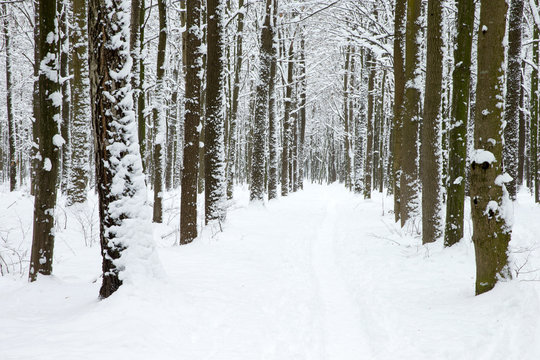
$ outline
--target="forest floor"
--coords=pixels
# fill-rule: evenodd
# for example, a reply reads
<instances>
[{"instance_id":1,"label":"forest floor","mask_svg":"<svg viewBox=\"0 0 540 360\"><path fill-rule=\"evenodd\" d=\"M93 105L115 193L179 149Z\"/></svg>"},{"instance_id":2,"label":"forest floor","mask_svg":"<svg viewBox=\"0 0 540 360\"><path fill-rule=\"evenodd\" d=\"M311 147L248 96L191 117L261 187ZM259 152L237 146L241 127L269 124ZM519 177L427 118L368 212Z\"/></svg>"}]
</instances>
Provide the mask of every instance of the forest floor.
<instances>
[{"instance_id":1,"label":"forest floor","mask_svg":"<svg viewBox=\"0 0 540 360\"><path fill-rule=\"evenodd\" d=\"M177 246L179 194L167 194L164 224L154 226L154 235L165 276L153 281L123 287L109 299L98 301L101 268L95 196L77 210L59 206L53 276L29 284L18 266L18 258L28 259L31 239L32 198L22 193L0 192L0 253L10 266L3 265L4 276L0 278L0 359L102 359L251 359L319 359L336 360L359 359L473 359L540 360L540 210L526 193L521 193L515 208L515 225L512 243L512 268L519 273L516 279L498 284L494 291L474 297L474 248L470 240L470 221L466 222L467 239L449 249L444 249L441 241L423 247L414 225L401 229L393 221L391 198L375 193L370 201L352 194L339 185L323 186L307 184L305 190L264 205L249 205L247 190L239 188L222 231L216 226L205 228L199 239L187 246Z\"/></svg>"}]
</instances>

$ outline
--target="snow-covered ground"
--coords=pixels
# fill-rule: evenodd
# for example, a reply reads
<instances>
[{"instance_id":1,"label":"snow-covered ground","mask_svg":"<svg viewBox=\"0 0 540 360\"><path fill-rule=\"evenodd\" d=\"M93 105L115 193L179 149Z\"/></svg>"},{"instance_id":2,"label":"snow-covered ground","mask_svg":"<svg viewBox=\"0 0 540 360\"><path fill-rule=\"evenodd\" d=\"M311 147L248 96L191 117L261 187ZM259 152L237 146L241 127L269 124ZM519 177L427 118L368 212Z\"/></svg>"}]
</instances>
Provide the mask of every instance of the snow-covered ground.
<instances>
[{"instance_id":1,"label":"snow-covered ground","mask_svg":"<svg viewBox=\"0 0 540 360\"><path fill-rule=\"evenodd\" d=\"M97 237L97 210L94 197L78 211L59 206L53 276L30 284L18 272L17 266L3 267L11 273L0 277L0 359L232 359L322 359L335 360L358 359L540 359L540 281L540 252L537 248L540 231L540 210L526 193L521 193L515 211L515 226L512 244L514 269L519 269L518 279L498 285L492 292L474 297L474 248L468 238L453 248L443 249L441 242L423 247L412 226L403 230L393 223L390 199L375 193L372 201L353 195L339 185L326 186L306 185L306 190L263 205L249 205L246 189L239 189L221 233L218 226L206 228L198 241L188 246L176 247L178 222L178 194L168 194L163 225L154 225L154 234L166 277L123 287L109 299L98 302L101 262ZM18 263L18 257L28 258L31 239L32 198L21 193L0 194L0 253L7 263Z\"/></svg>"}]
</instances>

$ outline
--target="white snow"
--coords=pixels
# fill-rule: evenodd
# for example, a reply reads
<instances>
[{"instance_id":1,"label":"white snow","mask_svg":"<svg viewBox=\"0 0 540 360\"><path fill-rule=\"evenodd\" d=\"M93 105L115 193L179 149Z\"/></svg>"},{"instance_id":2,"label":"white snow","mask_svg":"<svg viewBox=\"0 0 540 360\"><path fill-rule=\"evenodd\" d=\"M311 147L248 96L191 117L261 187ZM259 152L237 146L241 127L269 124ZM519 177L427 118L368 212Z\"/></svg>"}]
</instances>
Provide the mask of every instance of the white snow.
<instances>
[{"instance_id":1,"label":"white snow","mask_svg":"<svg viewBox=\"0 0 540 360\"><path fill-rule=\"evenodd\" d=\"M49 158L45 158L43 166L43 169L46 171L51 171L52 167L52 164L50 159Z\"/></svg>"},{"instance_id":2,"label":"white snow","mask_svg":"<svg viewBox=\"0 0 540 360\"><path fill-rule=\"evenodd\" d=\"M501 186L504 184L512 181L512 177L507 173L505 172L504 174L500 175L499 174L495 180L495 184L499 186Z\"/></svg>"},{"instance_id":3,"label":"white snow","mask_svg":"<svg viewBox=\"0 0 540 360\"><path fill-rule=\"evenodd\" d=\"M471 154L471 162L478 164L481 164L486 162L490 164L491 164L497 161L493 153L489 151L482 149L474 149L472 153Z\"/></svg>"},{"instance_id":4,"label":"white snow","mask_svg":"<svg viewBox=\"0 0 540 360\"><path fill-rule=\"evenodd\" d=\"M65 144L65 140L63 138L60 134L55 134L52 139L53 144L57 147L60 148Z\"/></svg>"},{"instance_id":5,"label":"white snow","mask_svg":"<svg viewBox=\"0 0 540 360\"><path fill-rule=\"evenodd\" d=\"M336 360L359 359L487 359L540 359L540 285L539 280L540 256L537 250L540 210L526 192L519 193L511 247L513 260L514 280L500 283L491 292L474 297L474 248L470 240L469 209L466 213L465 240L452 248L444 249L441 242L422 247L420 240L393 223L393 213L382 214L381 202L390 207L393 200L374 192L372 201L347 192L341 185L321 186L306 184L305 190L260 206L249 206L247 189L238 188L221 233L217 225L204 228L201 236L189 246L176 246L179 208L179 192L165 194L165 224L148 226L147 231L152 232L166 276L148 281L130 281L108 299L99 302L97 296L101 281L101 261L97 227L97 197L91 191L89 201L75 208L66 208L61 196L57 211L54 276L41 278L31 284L26 281L27 267L20 277L14 266L9 274L0 278L0 359L52 359L56 360L137 359L277 359ZM27 260L30 248L33 198L20 192L10 193L4 190L0 195L0 234L14 250L7 249L0 241L0 255L10 263L17 263L17 253Z\"/></svg>"}]
</instances>

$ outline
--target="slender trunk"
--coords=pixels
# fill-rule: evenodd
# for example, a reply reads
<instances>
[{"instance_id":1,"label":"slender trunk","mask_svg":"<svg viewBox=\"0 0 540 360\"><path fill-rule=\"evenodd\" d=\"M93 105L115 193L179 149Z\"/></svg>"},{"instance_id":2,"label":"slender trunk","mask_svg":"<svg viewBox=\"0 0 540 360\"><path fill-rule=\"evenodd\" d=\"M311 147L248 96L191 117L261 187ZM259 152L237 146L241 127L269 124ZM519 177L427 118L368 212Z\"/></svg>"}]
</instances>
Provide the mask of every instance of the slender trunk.
<instances>
[{"instance_id":1,"label":"slender trunk","mask_svg":"<svg viewBox=\"0 0 540 360\"><path fill-rule=\"evenodd\" d=\"M299 124L300 127L299 132L298 170L299 168L298 176L299 188L303 190L305 156L305 145L306 119L307 74L306 73L305 46L305 38L303 29L302 28L301 39L300 60L299 64L300 68L300 108L299 115L300 119ZM352 114L352 106L350 106L350 121L353 121Z\"/></svg>"},{"instance_id":2,"label":"slender trunk","mask_svg":"<svg viewBox=\"0 0 540 360\"><path fill-rule=\"evenodd\" d=\"M291 41L289 46L288 61L287 83L285 89L284 110L282 147L281 190L281 196L287 196L289 192L289 152L291 140L290 127L290 115L291 107L292 87L294 68L294 41Z\"/></svg>"},{"instance_id":3,"label":"slender trunk","mask_svg":"<svg viewBox=\"0 0 540 360\"><path fill-rule=\"evenodd\" d=\"M448 178L446 213L446 221L444 239L445 246L451 246L460 241L463 237L465 191L467 174L466 170L467 156L467 133L469 113L472 45L475 7L474 0L459 0L457 4L458 8L458 31L454 53L454 59L455 67L453 73L453 94L449 133Z\"/></svg>"},{"instance_id":4,"label":"slender trunk","mask_svg":"<svg viewBox=\"0 0 540 360\"><path fill-rule=\"evenodd\" d=\"M139 149L143 166L143 172L146 172L146 129L145 106L145 68L143 51L144 47L145 13L145 0L139 0L140 4L139 19L137 23L132 25L132 30L133 52L137 52L137 57L134 61L138 62L138 81L137 98L136 96L137 104L136 108L137 112L138 134ZM138 34L138 48L135 44L137 38L136 34ZM139 26L139 30L134 29L135 24Z\"/></svg>"},{"instance_id":5,"label":"slender trunk","mask_svg":"<svg viewBox=\"0 0 540 360\"><path fill-rule=\"evenodd\" d=\"M405 27L407 0L395 0L394 44L393 55L394 60L393 64L394 78L394 104L393 149L393 164L392 169L393 173L394 187L393 191L394 195L394 214L396 223L400 219L401 213L401 184L400 186L402 167L402 143L403 139L402 132L402 118L403 104L405 89L404 47L405 39Z\"/></svg>"},{"instance_id":6,"label":"slender trunk","mask_svg":"<svg viewBox=\"0 0 540 360\"><path fill-rule=\"evenodd\" d=\"M277 45L275 41L277 21L278 0L274 0L272 32L272 40L273 42L271 54L269 93L269 111L268 115L269 119L269 154L268 158L269 166L268 193L269 200L277 197L278 191L278 139L278 127L276 109L276 92L275 87L277 68Z\"/></svg>"},{"instance_id":7,"label":"slender trunk","mask_svg":"<svg viewBox=\"0 0 540 360\"><path fill-rule=\"evenodd\" d=\"M376 71L372 52L369 49L366 58L366 66L369 73L368 88L367 124L367 139L365 161L365 167L364 194L364 198L368 199L371 198L372 184L373 149L373 118L374 96L374 80Z\"/></svg>"},{"instance_id":8,"label":"slender trunk","mask_svg":"<svg viewBox=\"0 0 540 360\"><path fill-rule=\"evenodd\" d=\"M379 151L378 149L379 158L376 164L378 171L378 178L379 192L382 193L383 191L385 177L384 174L384 155L385 133L385 123L386 125L384 106L385 102L386 76L387 72L384 69L382 78L381 89L381 95L379 111L379 127L378 131L379 143Z\"/></svg>"},{"instance_id":9,"label":"slender trunk","mask_svg":"<svg viewBox=\"0 0 540 360\"><path fill-rule=\"evenodd\" d=\"M442 203L441 172L442 168L441 155L441 117L443 54L442 29L442 0L429 0L427 15L428 21L426 74L423 123L421 135L421 162L420 171L422 187L422 240L423 244L434 242L441 237L443 226L441 216Z\"/></svg>"},{"instance_id":10,"label":"slender trunk","mask_svg":"<svg viewBox=\"0 0 540 360\"><path fill-rule=\"evenodd\" d=\"M52 271L53 252L55 236L53 231L54 221L54 211L56 203L59 162L59 155L61 151L59 137L59 121L61 114L61 108L57 98L61 95L61 86L58 80L60 72L57 54L59 45L57 40L59 36L57 22L57 2L53 0L40 0L38 5L39 17L39 34L53 34L53 37L39 37L40 70L39 75L39 124L38 128L39 148L39 165L36 170L36 184L34 206L33 237L29 271L29 281L37 280L37 274L50 275ZM59 95L54 97L50 94Z\"/></svg>"},{"instance_id":11,"label":"slender trunk","mask_svg":"<svg viewBox=\"0 0 540 360\"><path fill-rule=\"evenodd\" d=\"M531 116L530 123L530 152L529 157L530 161L530 165L529 165L532 183L534 187L534 197L536 203L540 203L540 179L538 175L539 171L538 160L538 124L539 110L538 77L539 73L538 69L539 61L539 30L537 24L533 23L533 63L531 75L531 97L530 104L531 108L530 112ZM538 5L538 0L535 0L535 4Z\"/></svg>"},{"instance_id":12,"label":"slender trunk","mask_svg":"<svg viewBox=\"0 0 540 360\"><path fill-rule=\"evenodd\" d=\"M181 191L180 234L180 244L187 244L193 241L197 236L197 196L199 153L199 139L201 107L200 100L201 79L198 74L202 71L202 65L200 17L202 4L201 0L188 1L186 8L186 22L185 51L185 101L184 124L184 152Z\"/></svg>"},{"instance_id":13,"label":"slender trunk","mask_svg":"<svg viewBox=\"0 0 540 360\"><path fill-rule=\"evenodd\" d=\"M68 204L81 203L86 201L87 195L86 189L88 182L90 168L87 160L90 152L89 146L90 112L89 89L87 81L88 75L88 55L87 46L88 42L86 17L87 19L87 11L86 0L73 0L73 28L71 42L73 46L72 59L72 67L73 75L71 96L72 94L72 108L71 141L72 142L70 184L68 188Z\"/></svg>"},{"instance_id":14,"label":"slender trunk","mask_svg":"<svg viewBox=\"0 0 540 360\"><path fill-rule=\"evenodd\" d=\"M519 114L518 118L519 122L518 146L518 150L517 183L515 187L523 185L525 162L525 157L526 135L526 122L524 98L525 90L523 74L524 72L524 62L522 62L521 69L521 84L519 92L520 92L519 109Z\"/></svg>"},{"instance_id":15,"label":"slender trunk","mask_svg":"<svg viewBox=\"0 0 540 360\"><path fill-rule=\"evenodd\" d=\"M419 191L417 161L417 147L418 129L421 115L420 111L421 107L420 91L419 87L421 82L421 73L416 70L420 67L422 58L421 53L420 40L422 33L422 19L421 14L422 4L422 0L408 0L407 13L406 38L405 71L405 94L403 106L402 121L402 142L401 161L402 169L400 181L400 189L401 193L400 206L401 214L400 216L402 228L408 220L416 215L418 210L418 199Z\"/></svg>"},{"instance_id":16,"label":"slender trunk","mask_svg":"<svg viewBox=\"0 0 540 360\"><path fill-rule=\"evenodd\" d=\"M153 218L153 222L158 223L162 222L163 177L163 168L164 156L163 156L165 136L164 121L165 111L164 86L165 64L167 37L167 17L165 0L158 0L159 22L159 33L156 77L156 104L153 109L154 131L153 165L154 183L154 195Z\"/></svg>"},{"instance_id":17,"label":"slender trunk","mask_svg":"<svg viewBox=\"0 0 540 360\"><path fill-rule=\"evenodd\" d=\"M224 38L224 19L225 5L223 0L207 0L207 79L206 96L205 147L204 161L205 165L205 223L215 220L223 220L225 216L225 206L224 202L226 195L224 147L224 117L223 106L224 72L225 68L223 60Z\"/></svg>"},{"instance_id":18,"label":"slender trunk","mask_svg":"<svg viewBox=\"0 0 540 360\"><path fill-rule=\"evenodd\" d=\"M270 71L273 42L271 25L272 11L272 0L266 0L266 12L264 24L261 33L261 43L259 67L259 78L256 91L256 102L254 126L252 174L252 179L250 197L250 201L263 201L264 195L265 153L267 119L269 95L270 75Z\"/></svg>"},{"instance_id":19,"label":"slender trunk","mask_svg":"<svg viewBox=\"0 0 540 360\"><path fill-rule=\"evenodd\" d=\"M63 0L62 5L61 15L59 19L60 33L60 72L62 91L62 111L61 134L64 141L61 157L61 189L63 193L67 193L69 184L71 161L70 121L71 115L71 82L69 79L69 55L70 51L69 36L69 0Z\"/></svg>"},{"instance_id":20,"label":"slender trunk","mask_svg":"<svg viewBox=\"0 0 540 360\"><path fill-rule=\"evenodd\" d=\"M504 129L504 139L505 143L503 153L503 162L504 170L512 177L512 181L507 183L507 189L512 200L516 200L518 167L518 134L519 128L521 81L522 77L521 72L521 47L522 25L524 3L523 0L512 0L509 14L508 37L508 55L505 112L504 114L506 125Z\"/></svg>"},{"instance_id":21,"label":"slender trunk","mask_svg":"<svg viewBox=\"0 0 540 360\"><path fill-rule=\"evenodd\" d=\"M344 133L344 141L345 173L345 188L352 189L352 173L351 164L352 162L350 144L350 132L349 125L351 120L349 118L349 98L350 86L349 79L352 74L352 62L351 58L352 52L352 48L350 42L345 51L344 77L343 78L343 93L344 97L343 102L343 111Z\"/></svg>"},{"instance_id":22,"label":"slender trunk","mask_svg":"<svg viewBox=\"0 0 540 360\"><path fill-rule=\"evenodd\" d=\"M2 4L3 30L5 49L5 59L6 93L6 108L8 127L8 134L9 152L8 156L9 164L9 169L10 191L14 191L17 186L17 169L16 144L16 138L12 100L13 96L12 79L12 68L11 63L12 59L11 52L11 40L9 16L6 3Z\"/></svg>"},{"instance_id":23,"label":"slender trunk","mask_svg":"<svg viewBox=\"0 0 540 360\"><path fill-rule=\"evenodd\" d=\"M34 72L33 93L33 111L32 134L31 161L31 190L30 188L31 195L35 195L37 180L37 174L40 163L39 160L39 131L40 109L39 98L40 100L39 91L39 68L40 64L39 41L40 36L39 35L39 6L40 2L34 0L34 27L33 31L34 47L34 64L33 68Z\"/></svg>"}]
</instances>

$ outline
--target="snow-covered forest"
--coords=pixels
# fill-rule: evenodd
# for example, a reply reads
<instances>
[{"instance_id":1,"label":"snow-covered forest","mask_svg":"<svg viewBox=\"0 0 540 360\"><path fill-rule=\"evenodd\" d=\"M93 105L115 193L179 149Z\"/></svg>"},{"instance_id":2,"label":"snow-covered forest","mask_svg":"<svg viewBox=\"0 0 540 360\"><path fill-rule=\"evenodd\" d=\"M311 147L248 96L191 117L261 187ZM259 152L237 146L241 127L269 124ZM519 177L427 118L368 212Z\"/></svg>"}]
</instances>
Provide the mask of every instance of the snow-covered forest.
<instances>
[{"instance_id":1,"label":"snow-covered forest","mask_svg":"<svg viewBox=\"0 0 540 360\"><path fill-rule=\"evenodd\" d=\"M0 359L280 359L467 359L540 360L540 169L539 128L540 4L531 0L0 0Z\"/></svg>"}]
</instances>

